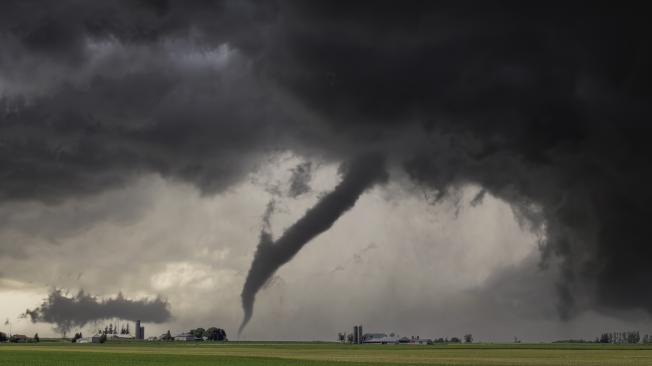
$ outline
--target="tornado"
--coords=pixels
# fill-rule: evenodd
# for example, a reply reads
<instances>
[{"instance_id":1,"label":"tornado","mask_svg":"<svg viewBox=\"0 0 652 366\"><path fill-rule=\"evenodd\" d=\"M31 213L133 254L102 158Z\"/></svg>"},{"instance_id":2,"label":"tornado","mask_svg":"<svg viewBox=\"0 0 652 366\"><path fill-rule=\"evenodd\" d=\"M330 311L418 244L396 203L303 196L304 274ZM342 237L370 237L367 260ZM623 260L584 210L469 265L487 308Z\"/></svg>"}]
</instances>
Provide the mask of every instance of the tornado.
<instances>
[{"instance_id":1,"label":"tornado","mask_svg":"<svg viewBox=\"0 0 652 366\"><path fill-rule=\"evenodd\" d=\"M343 175L342 181L336 186L334 190L326 195L301 218L285 231L277 240L273 241L266 227L262 231L255 255L241 294L244 317L238 333L240 334L253 315L253 310L256 294L279 268L293 258L307 243L320 234L331 228L338 218L355 205L356 201L363 192L377 183L381 183L387 180L384 156L374 153L364 155L345 163L340 167L340 171Z\"/></svg>"}]
</instances>

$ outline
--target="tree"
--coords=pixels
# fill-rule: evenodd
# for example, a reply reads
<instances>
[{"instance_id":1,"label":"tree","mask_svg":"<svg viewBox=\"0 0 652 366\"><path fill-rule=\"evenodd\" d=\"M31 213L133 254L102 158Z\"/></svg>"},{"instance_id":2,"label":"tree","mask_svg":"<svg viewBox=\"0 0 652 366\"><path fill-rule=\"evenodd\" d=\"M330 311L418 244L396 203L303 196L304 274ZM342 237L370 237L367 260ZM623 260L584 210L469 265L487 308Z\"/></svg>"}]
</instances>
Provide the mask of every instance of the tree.
<instances>
[{"instance_id":1,"label":"tree","mask_svg":"<svg viewBox=\"0 0 652 366\"><path fill-rule=\"evenodd\" d=\"M639 331L630 331L628 332L627 333L627 343L634 344L635 344L639 343L641 338L640 335Z\"/></svg>"},{"instance_id":2,"label":"tree","mask_svg":"<svg viewBox=\"0 0 652 366\"><path fill-rule=\"evenodd\" d=\"M467 343L471 343L473 342L473 338L472 334L465 334L464 337L464 342Z\"/></svg>"},{"instance_id":3,"label":"tree","mask_svg":"<svg viewBox=\"0 0 652 366\"><path fill-rule=\"evenodd\" d=\"M100 337L100 343L102 343L102 344L106 342L107 340L107 336L106 334L102 334Z\"/></svg>"},{"instance_id":4,"label":"tree","mask_svg":"<svg viewBox=\"0 0 652 366\"><path fill-rule=\"evenodd\" d=\"M457 337L452 337L450 340L451 343L461 343L461 340Z\"/></svg>"},{"instance_id":5,"label":"tree","mask_svg":"<svg viewBox=\"0 0 652 366\"><path fill-rule=\"evenodd\" d=\"M34 342L38 342L36 343L40 342L40 337L39 339L38 333L36 333L33 338Z\"/></svg>"},{"instance_id":6,"label":"tree","mask_svg":"<svg viewBox=\"0 0 652 366\"><path fill-rule=\"evenodd\" d=\"M226 332L223 329L214 327L210 327L205 331L205 335L209 341L225 341L227 340L226 336Z\"/></svg>"},{"instance_id":7,"label":"tree","mask_svg":"<svg viewBox=\"0 0 652 366\"><path fill-rule=\"evenodd\" d=\"M172 341L173 339L173 337L171 335L170 330L168 330L165 335L163 335L161 339L167 341Z\"/></svg>"},{"instance_id":8,"label":"tree","mask_svg":"<svg viewBox=\"0 0 652 366\"><path fill-rule=\"evenodd\" d=\"M6 342L8 339L6 334L2 332L0 332L0 342Z\"/></svg>"},{"instance_id":9,"label":"tree","mask_svg":"<svg viewBox=\"0 0 652 366\"><path fill-rule=\"evenodd\" d=\"M191 334L196 338L200 338L204 337L206 332L204 328L202 328L200 327L190 331Z\"/></svg>"}]
</instances>

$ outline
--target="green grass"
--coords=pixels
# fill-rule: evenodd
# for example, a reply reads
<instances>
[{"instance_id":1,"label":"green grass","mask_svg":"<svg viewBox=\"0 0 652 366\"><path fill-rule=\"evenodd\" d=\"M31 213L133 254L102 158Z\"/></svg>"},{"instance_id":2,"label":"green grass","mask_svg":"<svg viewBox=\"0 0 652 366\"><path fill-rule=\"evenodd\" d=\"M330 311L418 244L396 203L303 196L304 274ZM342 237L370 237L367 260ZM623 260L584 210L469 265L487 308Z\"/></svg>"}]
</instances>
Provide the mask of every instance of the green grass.
<instances>
[{"instance_id":1,"label":"green grass","mask_svg":"<svg viewBox=\"0 0 652 366\"><path fill-rule=\"evenodd\" d=\"M321 343L249 343L231 342L223 344L191 343L110 342L105 344L74 344L65 342L36 344L0 344L0 366L74 366L91 365L106 366L119 365L148 366L153 365L170 366L193 365L203 366L288 365L324 366L367 365L403 365L412 364L485 366L500 365L563 366L597 365L602 366L627 366L652 365L652 347L639 345L559 344L490 344L422 346L410 345L366 345L358 346Z\"/></svg>"}]
</instances>

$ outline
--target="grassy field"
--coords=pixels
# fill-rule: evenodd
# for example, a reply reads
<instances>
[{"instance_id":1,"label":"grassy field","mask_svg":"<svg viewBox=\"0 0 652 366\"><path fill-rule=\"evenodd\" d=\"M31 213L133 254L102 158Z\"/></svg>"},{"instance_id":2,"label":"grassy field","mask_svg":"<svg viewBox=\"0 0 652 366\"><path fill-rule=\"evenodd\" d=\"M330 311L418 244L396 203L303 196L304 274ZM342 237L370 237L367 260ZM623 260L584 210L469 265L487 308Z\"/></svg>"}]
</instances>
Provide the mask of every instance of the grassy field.
<instances>
[{"instance_id":1,"label":"grassy field","mask_svg":"<svg viewBox=\"0 0 652 366\"><path fill-rule=\"evenodd\" d=\"M506 344L444 345L425 346L407 345L365 345L357 346L322 343L241 343L233 342L222 344L196 343L156 343L142 342L94 344L77 344L58 342L35 344L0 344L0 365L25 366L70 366L93 365L101 366L122 365L147 366L160 365L164 366L197 365L234 366L257 365L277 366L284 365L324 366L331 365L342 366L355 364L394 365L418 364L443 365L530 365L535 366L582 365L627 366L652 365L652 346L646 346L579 344Z\"/></svg>"}]
</instances>

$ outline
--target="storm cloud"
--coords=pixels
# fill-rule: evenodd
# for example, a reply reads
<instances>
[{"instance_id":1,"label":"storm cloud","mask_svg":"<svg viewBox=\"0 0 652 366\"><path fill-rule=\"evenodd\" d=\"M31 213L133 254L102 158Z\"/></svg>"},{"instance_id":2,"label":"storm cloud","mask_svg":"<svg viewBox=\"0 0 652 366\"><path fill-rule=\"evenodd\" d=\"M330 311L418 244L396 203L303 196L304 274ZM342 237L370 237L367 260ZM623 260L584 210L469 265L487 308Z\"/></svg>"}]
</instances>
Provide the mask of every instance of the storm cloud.
<instances>
[{"instance_id":1,"label":"storm cloud","mask_svg":"<svg viewBox=\"0 0 652 366\"><path fill-rule=\"evenodd\" d=\"M65 333L76 327L82 327L89 323L116 318L124 320L160 323L170 320L171 315L168 302L162 298L133 300L125 298L121 293L116 296L103 299L97 298L80 290L76 295L68 296L62 290L54 289L39 307L26 311L25 316L30 318L32 322L54 323L56 331Z\"/></svg>"},{"instance_id":2,"label":"storm cloud","mask_svg":"<svg viewBox=\"0 0 652 366\"><path fill-rule=\"evenodd\" d=\"M146 173L193 184L205 195L219 194L242 181L272 153L289 152L303 158L340 163L373 149L387 157L387 167L405 173L413 183L441 198L457 186L474 185L510 204L522 224L541 238L541 267L559 266L558 313L567 320L588 309L607 311L643 309L652 314L652 295L647 289L652 279L650 237L646 222L652 213L650 159L651 34L647 13L633 5L605 6L591 2L540 3L356 2L352 3L281 1L275 2L219 1L188 4L180 1L123 1L107 4L99 3L10 1L1 4L0 21L0 139L0 200L7 202L35 200L53 204L127 185ZM248 299L278 267L273 265L249 285ZM306 190L299 179L290 195ZM3 243L0 254L13 253L9 243ZM278 263L292 259L295 248Z\"/></svg>"}]
</instances>

